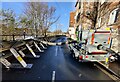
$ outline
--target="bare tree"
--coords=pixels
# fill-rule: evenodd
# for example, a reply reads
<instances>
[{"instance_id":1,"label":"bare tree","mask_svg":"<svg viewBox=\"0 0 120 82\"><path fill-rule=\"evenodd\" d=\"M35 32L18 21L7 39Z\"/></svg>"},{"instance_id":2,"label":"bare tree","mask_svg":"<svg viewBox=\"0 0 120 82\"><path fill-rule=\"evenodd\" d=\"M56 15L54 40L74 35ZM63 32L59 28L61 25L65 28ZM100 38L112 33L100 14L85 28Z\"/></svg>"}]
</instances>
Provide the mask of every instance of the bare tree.
<instances>
[{"instance_id":1,"label":"bare tree","mask_svg":"<svg viewBox=\"0 0 120 82\"><path fill-rule=\"evenodd\" d=\"M24 11L29 21L30 19L32 21L31 25L36 31L36 35L38 35L38 29L41 29L42 34L45 36L46 36L46 33L50 27L52 25L56 22L58 22L56 21L60 18L59 17L55 17L55 11L56 11L55 7L49 7L47 3L35 2L27 2L26 4L25 11Z\"/></svg>"},{"instance_id":2,"label":"bare tree","mask_svg":"<svg viewBox=\"0 0 120 82\"><path fill-rule=\"evenodd\" d=\"M60 29L55 30L54 32L56 35L61 34L62 34L62 30Z\"/></svg>"},{"instance_id":3,"label":"bare tree","mask_svg":"<svg viewBox=\"0 0 120 82\"><path fill-rule=\"evenodd\" d=\"M15 26L16 26L16 22L15 15L14 11L10 10L11 9L5 10L2 9L0 12L1 19L2 25L3 25L9 29L3 31L9 31L5 33L9 34L7 33L12 34L13 34Z\"/></svg>"}]
</instances>

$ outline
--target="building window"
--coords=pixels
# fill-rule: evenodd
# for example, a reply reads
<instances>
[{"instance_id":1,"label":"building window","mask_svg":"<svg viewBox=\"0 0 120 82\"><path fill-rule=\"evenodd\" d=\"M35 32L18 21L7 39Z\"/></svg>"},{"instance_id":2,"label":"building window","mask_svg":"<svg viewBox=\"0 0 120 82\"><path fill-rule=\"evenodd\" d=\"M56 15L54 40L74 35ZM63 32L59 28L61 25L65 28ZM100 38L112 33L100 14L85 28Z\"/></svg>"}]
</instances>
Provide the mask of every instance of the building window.
<instances>
[{"instance_id":1,"label":"building window","mask_svg":"<svg viewBox=\"0 0 120 82\"><path fill-rule=\"evenodd\" d=\"M101 18L99 18L98 23L98 27L100 27L101 23Z\"/></svg>"},{"instance_id":2,"label":"building window","mask_svg":"<svg viewBox=\"0 0 120 82\"><path fill-rule=\"evenodd\" d=\"M107 1L105 0L101 0L101 5L105 2Z\"/></svg>"},{"instance_id":3,"label":"building window","mask_svg":"<svg viewBox=\"0 0 120 82\"><path fill-rule=\"evenodd\" d=\"M79 10L81 7L81 2L79 2Z\"/></svg>"},{"instance_id":4,"label":"building window","mask_svg":"<svg viewBox=\"0 0 120 82\"><path fill-rule=\"evenodd\" d=\"M78 22L80 18L80 12L77 16L77 18L76 22Z\"/></svg>"},{"instance_id":5,"label":"building window","mask_svg":"<svg viewBox=\"0 0 120 82\"><path fill-rule=\"evenodd\" d=\"M88 16L90 15L90 11L88 9L86 12L87 17Z\"/></svg>"},{"instance_id":6,"label":"building window","mask_svg":"<svg viewBox=\"0 0 120 82\"><path fill-rule=\"evenodd\" d=\"M117 9L116 12L115 22L117 22L119 20L120 14L120 9Z\"/></svg>"},{"instance_id":7,"label":"building window","mask_svg":"<svg viewBox=\"0 0 120 82\"><path fill-rule=\"evenodd\" d=\"M108 25L115 23L117 19L118 9L119 8L115 9L110 13Z\"/></svg>"}]
</instances>

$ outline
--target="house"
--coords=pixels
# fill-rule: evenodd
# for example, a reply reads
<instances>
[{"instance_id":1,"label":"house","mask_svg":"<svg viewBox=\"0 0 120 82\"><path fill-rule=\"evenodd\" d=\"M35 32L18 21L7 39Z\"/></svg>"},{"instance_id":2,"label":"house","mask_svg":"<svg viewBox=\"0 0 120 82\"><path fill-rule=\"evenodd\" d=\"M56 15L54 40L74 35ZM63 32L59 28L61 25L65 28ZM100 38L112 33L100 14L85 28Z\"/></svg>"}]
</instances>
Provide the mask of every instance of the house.
<instances>
[{"instance_id":1,"label":"house","mask_svg":"<svg viewBox=\"0 0 120 82\"><path fill-rule=\"evenodd\" d=\"M75 27L74 26L75 22L74 15L75 17L75 12L70 12L70 16L69 25L69 30L68 28L69 32L69 37L72 39L76 40Z\"/></svg>"},{"instance_id":2,"label":"house","mask_svg":"<svg viewBox=\"0 0 120 82\"><path fill-rule=\"evenodd\" d=\"M102 0L99 0L98 11L97 19L96 26L97 29L105 30L109 30L112 29L112 31L111 35L113 39L112 40L112 46L111 47L114 51L119 52L120 52L120 47L119 49L120 44L119 40L120 42L120 1L112 2L106 2Z\"/></svg>"},{"instance_id":3,"label":"house","mask_svg":"<svg viewBox=\"0 0 120 82\"><path fill-rule=\"evenodd\" d=\"M97 0L99 1L91 0L93 1L87 0L77 0L76 4L75 5L76 8L75 13L75 29L76 29L75 31L77 35L77 38L80 39L80 32L81 34L80 30L95 29L95 30L97 29L104 30L108 30L112 29L112 31L111 35L113 38L112 49L116 51L116 52L120 52L120 47L119 49L120 43L120 16L120 1L113 1L115 2L104 0Z\"/></svg>"},{"instance_id":4,"label":"house","mask_svg":"<svg viewBox=\"0 0 120 82\"><path fill-rule=\"evenodd\" d=\"M82 40L80 39L81 35L81 30L94 29L95 28L95 24L96 20L95 20L97 12L95 11L96 9L96 7L95 7L97 3L98 2L92 2L85 0L78 0L75 5L76 8L75 13L76 11L75 16L75 28L76 30L75 31L77 36L77 40Z\"/></svg>"}]
</instances>

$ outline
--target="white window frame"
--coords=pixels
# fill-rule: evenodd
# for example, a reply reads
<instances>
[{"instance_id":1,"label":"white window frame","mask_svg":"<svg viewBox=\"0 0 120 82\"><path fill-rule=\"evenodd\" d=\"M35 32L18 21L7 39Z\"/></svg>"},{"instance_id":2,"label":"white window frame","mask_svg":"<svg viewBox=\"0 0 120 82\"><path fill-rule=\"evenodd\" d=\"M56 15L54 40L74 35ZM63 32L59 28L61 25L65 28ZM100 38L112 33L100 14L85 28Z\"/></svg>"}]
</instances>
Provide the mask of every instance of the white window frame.
<instances>
[{"instance_id":1,"label":"white window frame","mask_svg":"<svg viewBox=\"0 0 120 82\"><path fill-rule=\"evenodd\" d=\"M101 5L105 2L107 1L105 0L101 0Z\"/></svg>"},{"instance_id":2,"label":"white window frame","mask_svg":"<svg viewBox=\"0 0 120 82\"><path fill-rule=\"evenodd\" d=\"M114 9L110 14L108 24L108 25L113 24L114 24L116 17L118 8Z\"/></svg>"},{"instance_id":3,"label":"white window frame","mask_svg":"<svg viewBox=\"0 0 120 82\"><path fill-rule=\"evenodd\" d=\"M102 26L101 25L101 16L98 20L98 27Z\"/></svg>"}]
</instances>

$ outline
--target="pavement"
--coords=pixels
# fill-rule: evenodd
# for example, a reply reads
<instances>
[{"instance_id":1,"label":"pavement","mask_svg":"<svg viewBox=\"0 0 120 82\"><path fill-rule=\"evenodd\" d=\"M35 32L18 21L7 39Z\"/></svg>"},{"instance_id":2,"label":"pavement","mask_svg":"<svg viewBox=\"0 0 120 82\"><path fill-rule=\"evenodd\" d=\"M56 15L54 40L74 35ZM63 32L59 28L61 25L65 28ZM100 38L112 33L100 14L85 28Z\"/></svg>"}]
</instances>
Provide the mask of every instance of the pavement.
<instances>
[{"instance_id":1,"label":"pavement","mask_svg":"<svg viewBox=\"0 0 120 82\"><path fill-rule=\"evenodd\" d=\"M49 46L45 52L43 53L39 53L41 52L36 51L36 54L42 56L38 59L26 59L24 60L28 62L26 63L33 63L33 67L30 69L9 69L9 70L4 68L3 66L2 71L2 77L3 81L7 81L10 82L14 81L16 82L20 80L21 81L38 81L40 82L44 80L47 80L51 82L57 81L62 80L60 81L67 80L74 80L73 82L76 80L83 80L81 81L88 80L92 80L92 82L95 81L95 82L99 80L99 81L103 81L104 80L110 82L112 81L113 82L111 78L96 67L95 67L93 63L89 62L83 63L85 62L79 62L72 58L72 56L67 45L63 45L61 46ZM64 41L67 39L64 37L61 38L56 41L57 42Z\"/></svg>"},{"instance_id":2,"label":"pavement","mask_svg":"<svg viewBox=\"0 0 120 82\"><path fill-rule=\"evenodd\" d=\"M116 73L116 74L120 76L120 62L118 61L114 62L113 62L109 64L109 69L110 69Z\"/></svg>"}]
</instances>

